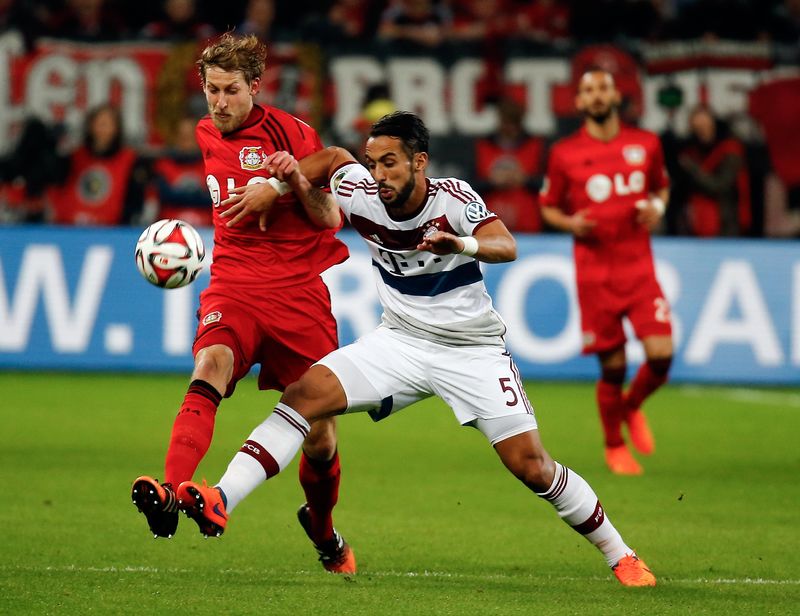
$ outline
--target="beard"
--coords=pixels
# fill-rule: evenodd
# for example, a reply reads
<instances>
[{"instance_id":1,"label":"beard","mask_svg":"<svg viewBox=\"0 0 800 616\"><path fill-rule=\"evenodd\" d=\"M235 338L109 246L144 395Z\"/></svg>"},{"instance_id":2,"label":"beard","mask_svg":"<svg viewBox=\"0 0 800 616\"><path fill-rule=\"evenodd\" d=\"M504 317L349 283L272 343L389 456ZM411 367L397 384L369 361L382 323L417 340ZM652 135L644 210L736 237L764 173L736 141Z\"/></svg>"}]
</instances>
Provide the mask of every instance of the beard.
<instances>
[{"instance_id":1,"label":"beard","mask_svg":"<svg viewBox=\"0 0 800 616\"><path fill-rule=\"evenodd\" d=\"M400 209L405 206L411 194L415 188L416 184L413 174L410 179L400 190L396 191L396 195L393 200L389 201L384 200L379 194L379 198L386 208L393 210ZM384 185L379 185L379 188L389 188Z\"/></svg>"},{"instance_id":2,"label":"beard","mask_svg":"<svg viewBox=\"0 0 800 616\"><path fill-rule=\"evenodd\" d=\"M588 108L584 111L584 116L591 119L598 124L603 125L617 110L617 105L611 104L604 108L599 108L595 110Z\"/></svg>"}]
</instances>

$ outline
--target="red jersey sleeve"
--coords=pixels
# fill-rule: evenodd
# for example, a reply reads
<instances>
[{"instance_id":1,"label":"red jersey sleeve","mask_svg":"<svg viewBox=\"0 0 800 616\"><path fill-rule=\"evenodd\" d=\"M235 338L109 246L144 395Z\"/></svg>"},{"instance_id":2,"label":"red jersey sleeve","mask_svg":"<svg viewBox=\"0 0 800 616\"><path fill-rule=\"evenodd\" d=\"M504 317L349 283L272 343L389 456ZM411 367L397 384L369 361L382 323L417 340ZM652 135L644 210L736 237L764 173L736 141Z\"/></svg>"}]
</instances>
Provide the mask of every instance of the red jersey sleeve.
<instances>
[{"instance_id":1,"label":"red jersey sleeve","mask_svg":"<svg viewBox=\"0 0 800 616\"><path fill-rule=\"evenodd\" d=\"M651 192L656 192L662 189L669 187L669 177L665 166L664 157L662 146L659 138L654 135L653 139L652 154L650 158L650 166L648 172L649 176L649 180L648 184L651 188Z\"/></svg>"},{"instance_id":2,"label":"red jersey sleeve","mask_svg":"<svg viewBox=\"0 0 800 616\"><path fill-rule=\"evenodd\" d=\"M566 194L568 189L568 181L562 165L558 144L552 148L548 162L546 172L539 195L539 201L540 207L557 207L566 211L568 206L566 198Z\"/></svg>"}]
</instances>

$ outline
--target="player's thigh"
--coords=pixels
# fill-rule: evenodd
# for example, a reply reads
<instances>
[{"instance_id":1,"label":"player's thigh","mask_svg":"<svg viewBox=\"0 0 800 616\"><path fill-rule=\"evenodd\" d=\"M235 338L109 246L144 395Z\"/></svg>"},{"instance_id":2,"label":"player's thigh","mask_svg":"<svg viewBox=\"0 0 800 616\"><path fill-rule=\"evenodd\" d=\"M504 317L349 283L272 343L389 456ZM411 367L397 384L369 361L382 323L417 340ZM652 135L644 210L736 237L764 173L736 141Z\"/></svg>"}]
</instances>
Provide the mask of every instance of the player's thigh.
<instances>
[{"instance_id":1,"label":"player's thigh","mask_svg":"<svg viewBox=\"0 0 800 616\"><path fill-rule=\"evenodd\" d=\"M622 317L623 309L620 305L620 299L611 292L604 284L584 284L578 286L578 297L581 315L582 345L582 353L587 354L594 354L606 351L623 345L626 339L622 323Z\"/></svg>"},{"instance_id":2,"label":"player's thigh","mask_svg":"<svg viewBox=\"0 0 800 616\"><path fill-rule=\"evenodd\" d=\"M533 408L525 393L519 371L509 352L501 346L446 347L440 344L438 354L433 358L431 370L434 391L450 406L459 422L463 425L478 419L489 419L524 414L534 416Z\"/></svg>"},{"instance_id":3,"label":"player's thigh","mask_svg":"<svg viewBox=\"0 0 800 616\"><path fill-rule=\"evenodd\" d=\"M318 363L325 366L336 375L347 397L347 412L369 412L373 419L377 421L419 400L429 397L433 393L428 382L428 342L392 332L389 328L379 327L351 344L336 350L321 359Z\"/></svg>"},{"instance_id":4,"label":"player's thigh","mask_svg":"<svg viewBox=\"0 0 800 616\"><path fill-rule=\"evenodd\" d=\"M229 293L212 293L203 292L198 313L198 326L193 346L193 353L197 358L199 351L218 345L223 345L229 348L233 354L232 375L227 385L226 398L232 394L238 381L247 375L254 363L261 335L257 320L248 304L235 301Z\"/></svg>"},{"instance_id":5,"label":"player's thigh","mask_svg":"<svg viewBox=\"0 0 800 616\"><path fill-rule=\"evenodd\" d=\"M265 313L260 316L262 329L267 333L258 352L258 361L261 365L259 376L259 389L277 389L283 391L287 386L301 377L313 364L338 347L337 324L331 312L329 291L319 279L310 285L282 290L279 302L271 302Z\"/></svg>"},{"instance_id":6,"label":"player's thigh","mask_svg":"<svg viewBox=\"0 0 800 616\"><path fill-rule=\"evenodd\" d=\"M639 290L627 309L627 316L631 323L638 339L643 339L653 337L671 337L672 331L670 306L656 280L652 280L647 283L640 285Z\"/></svg>"}]
</instances>

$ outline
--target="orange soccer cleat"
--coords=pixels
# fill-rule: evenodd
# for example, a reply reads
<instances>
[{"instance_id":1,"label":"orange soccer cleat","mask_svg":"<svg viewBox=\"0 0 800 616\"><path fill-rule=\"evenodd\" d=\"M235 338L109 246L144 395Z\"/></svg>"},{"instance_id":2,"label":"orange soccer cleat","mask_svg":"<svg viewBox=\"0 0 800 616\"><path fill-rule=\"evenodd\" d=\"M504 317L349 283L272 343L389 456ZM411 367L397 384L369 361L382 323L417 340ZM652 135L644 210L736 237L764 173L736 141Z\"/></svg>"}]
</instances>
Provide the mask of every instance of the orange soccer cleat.
<instances>
[{"instance_id":1,"label":"orange soccer cleat","mask_svg":"<svg viewBox=\"0 0 800 616\"><path fill-rule=\"evenodd\" d=\"M624 475L642 475L643 469L627 448L625 444L614 447L605 447L605 457L608 468L615 474Z\"/></svg>"},{"instance_id":2,"label":"orange soccer cleat","mask_svg":"<svg viewBox=\"0 0 800 616\"><path fill-rule=\"evenodd\" d=\"M311 535L311 520L308 504L304 503L299 509L297 513L298 520L317 551L319 559L326 571L338 574L355 574L357 570L354 552L340 534L334 529L333 538L318 544Z\"/></svg>"},{"instance_id":3,"label":"orange soccer cleat","mask_svg":"<svg viewBox=\"0 0 800 616\"><path fill-rule=\"evenodd\" d=\"M158 480L148 476L140 476L132 483L131 494L132 501L139 511L144 514L154 538L162 537L171 538L176 532L178 521L177 499L170 483L161 484Z\"/></svg>"},{"instance_id":4,"label":"orange soccer cleat","mask_svg":"<svg viewBox=\"0 0 800 616\"><path fill-rule=\"evenodd\" d=\"M634 554L623 557L612 569L615 575L622 585L631 587L652 586L656 586L656 578L644 562Z\"/></svg>"},{"instance_id":5,"label":"orange soccer cleat","mask_svg":"<svg viewBox=\"0 0 800 616\"><path fill-rule=\"evenodd\" d=\"M205 480L202 485L189 481L181 482L176 493L178 500L178 508L197 523L201 533L206 537L218 537L224 532L228 517L220 491L214 487L208 487Z\"/></svg>"},{"instance_id":6,"label":"orange soccer cleat","mask_svg":"<svg viewBox=\"0 0 800 616\"><path fill-rule=\"evenodd\" d=\"M653 453L655 446L654 438L645 415L640 409L634 409L627 412L624 420L627 425L630 436L631 442L635 449L643 455L649 455Z\"/></svg>"}]
</instances>

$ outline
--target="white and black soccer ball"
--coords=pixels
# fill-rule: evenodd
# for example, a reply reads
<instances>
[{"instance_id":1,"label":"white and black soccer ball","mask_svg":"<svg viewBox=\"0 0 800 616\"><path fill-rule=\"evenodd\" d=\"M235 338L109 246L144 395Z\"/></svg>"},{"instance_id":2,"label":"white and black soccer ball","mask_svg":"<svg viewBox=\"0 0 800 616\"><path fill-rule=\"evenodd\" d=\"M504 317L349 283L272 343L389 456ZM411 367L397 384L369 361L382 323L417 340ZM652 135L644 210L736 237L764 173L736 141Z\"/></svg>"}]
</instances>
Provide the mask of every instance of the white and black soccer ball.
<instances>
[{"instance_id":1,"label":"white and black soccer ball","mask_svg":"<svg viewBox=\"0 0 800 616\"><path fill-rule=\"evenodd\" d=\"M173 219L163 219L152 224L144 230L137 241L135 249L135 259L138 270L147 281L161 288L176 288L185 286L194 281L203 268L205 255L205 248L201 237L193 227L184 221Z\"/></svg>"}]
</instances>

